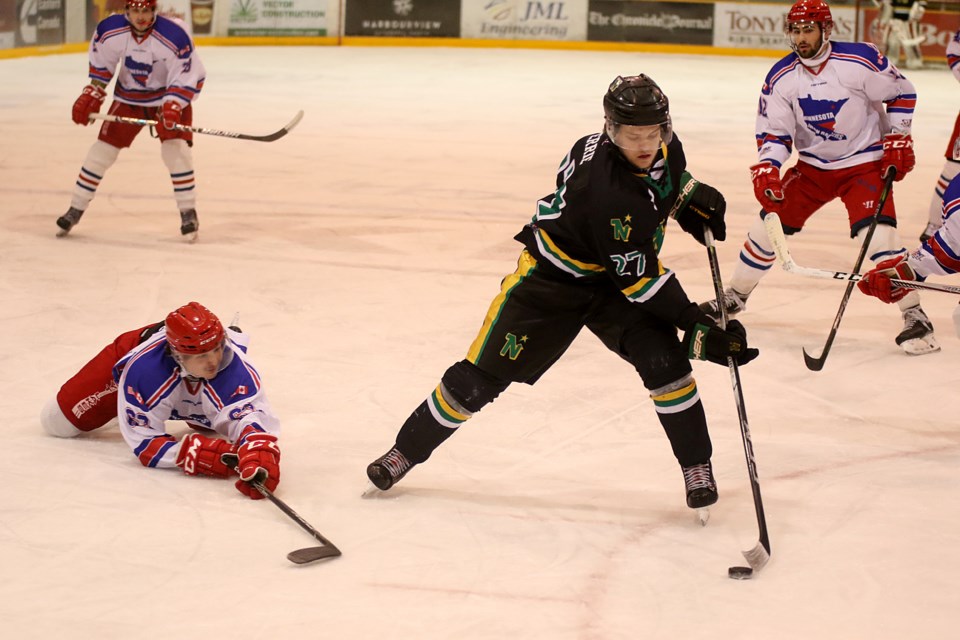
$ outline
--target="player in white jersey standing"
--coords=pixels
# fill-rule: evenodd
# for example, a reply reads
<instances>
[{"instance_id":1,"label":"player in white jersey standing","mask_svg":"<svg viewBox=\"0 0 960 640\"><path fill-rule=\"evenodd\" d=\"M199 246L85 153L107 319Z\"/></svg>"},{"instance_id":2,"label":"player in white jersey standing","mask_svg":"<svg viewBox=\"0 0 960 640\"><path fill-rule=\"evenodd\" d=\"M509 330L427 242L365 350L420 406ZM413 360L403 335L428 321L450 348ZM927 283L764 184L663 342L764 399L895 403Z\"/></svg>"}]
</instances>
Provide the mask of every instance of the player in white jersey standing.
<instances>
[{"instance_id":1,"label":"player in white jersey standing","mask_svg":"<svg viewBox=\"0 0 960 640\"><path fill-rule=\"evenodd\" d=\"M180 468L187 474L226 478L238 472L237 490L255 500L263 496L248 483L256 480L272 491L280 480L279 422L266 398L259 375L246 356L248 338L234 327L225 329L211 310L193 301L168 314L165 321L122 333L68 380L42 410L41 425L48 434L60 437L73 437L103 427L119 417L119 428L126 442L143 466L154 468ZM182 421L197 431L179 439L167 432L165 422ZM240 461L235 471L221 459L222 454L234 454Z\"/></svg>"},{"instance_id":2,"label":"player in white jersey standing","mask_svg":"<svg viewBox=\"0 0 960 640\"><path fill-rule=\"evenodd\" d=\"M932 196L928 212L928 223L920 237L921 242L925 241L936 232L942 223L942 205L944 194L948 185L954 177L960 174L960 113L958 113L954 126L945 151L945 162ZM945 51L947 62L955 78L960 82L960 30L958 30L948 44Z\"/></svg>"},{"instance_id":3,"label":"player in white jersey standing","mask_svg":"<svg viewBox=\"0 0 960 640\"><path fill-rule=\"evenodd\" d=\"M890 279L923 281L931 275L952 275L960 272L960 176L955 176L945 189L940 202L941 223L929 238L907 256L901 256L882 262L866 274L858 284L860 290L887 303L898 302L909 290L893 286ZM960 337L960 304L952 313L955 327Z\"/></svg>"},{"instance_id":4,"label":"player in white jersey standing","mask_svg":"<svg viewBox=\"0 0 960 640\"><path fill-rule=\"evenodd\" d=\"M106 88L116 74L113 101L108 112L112 115L161 121L155 132L161 144L161 156L169 172L175 199L181 215L181 234L190 242L196 239L198 228L192 150L192 132L174 129L177 124L192 125L192 102L201 91L205 77L205 69L182 22L157 15L157 0L127 0L124 14L111 15L97 25L89 49L89 83L73 106L72 118L75 123L85 126L89 123L91 114L98 113L106 96ZM58 236L65 236L76 225L94 197L106 172L116 160L121 150L130 146L143 127L126 123L105 121L100 128L98 139L88 151L75 185L69 210L56 221L59 228Z\"/></svg>"},{"instance_id":5,"label":"player in white jersey standing","mask_svg":"<svg viewBox=\"0 0 960 640\"><path fill-rule=\"evenodd\" d=\"M833 43L829 40L833 26L830 8L821 0L800 0L790 8L784 29L793 52L773 65L762 87L756 123L759 162L750 168L756 198L763 208L749 231L723 301L730 317L743 310L751 293L776 260L762 220L768 211L778 213L786 235L800 232L809 218L824 205L839 197L847 211L851 236L862 243L868 232L888 171L896 170L895 179L900 181L915 165L911 127L916 98L915 87L869 43ZM920 306L919 295L913 291L898 301L905 325L895 340L907 354L916 355L939 351L932 324ZM880 214L866 254L874 263L906 254L896 229L896 213L892 192ZM701 309L713 318L720 318L716 301L701 303ZM781 176L781 168L790 158L795 145L799 160Z\"/></svg>"}]
</instances>

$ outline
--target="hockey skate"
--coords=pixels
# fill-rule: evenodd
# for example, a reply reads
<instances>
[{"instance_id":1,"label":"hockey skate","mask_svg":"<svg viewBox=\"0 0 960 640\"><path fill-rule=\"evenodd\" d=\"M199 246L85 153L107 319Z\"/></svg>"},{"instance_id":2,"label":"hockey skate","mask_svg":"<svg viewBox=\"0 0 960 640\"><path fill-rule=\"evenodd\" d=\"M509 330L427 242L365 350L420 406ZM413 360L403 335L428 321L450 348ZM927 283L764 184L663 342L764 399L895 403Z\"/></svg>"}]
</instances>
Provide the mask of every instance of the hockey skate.
<instances>
[{"instance_id":1,"label":"hockey skate","mask_svg":"<svg viewBox=\"0 0 960 640\"><path fill-rule=\"evenodd\" d=\"M405 455L394 446L385 454L371 463L367 468L367 476L376 488L382 491L388 490L404 477L415 464L410 462Z\"/></svg>"},{"instance_id":2,"label":"hockey skate","mask_svg":"<svg viewBox=\"0 0 960 640\"><path fill-rule=\"evenodd\" d=\"M921 355L940 351L940 346L934 335L932 323L918 304L903 311L904 329L897 335L895 342L909 355Z\"/></svg>"},{"instance_id":3,"label":"hockey skate","mask_svg":"<svg viewBox=\"0 0 960 640\"><path fill-rule=\"evenodd\" d=\"M58 218L56 222L57 226L61 229L57 233L57 237L65 237L70 231L80 220L84 212L71 206L66 213Z\"/></svg>"},{"instance_id":4,"label":"hockey skate","mask_svg":"<svg viewBox=\"0 0 960 640\"><path fill-rule=\"evenodd\" d=\"M686 491L686 501L689 508L697 510L697 516L701 525L705 525L709 519L709 506L717 502L718 494L711 463L707 462L682 468Z\"/></svg>"},{"instance_id":5,"label":"hockey skate","mask_svg":"<svg viewBox=\"0 0 960 640\"><path fill-rule=\"evenodd\" d=\"M180 211L181 221L180 231L186 241L192 243L196 241L198 234L198 228L199 226L197 214L195 209L191 209L184 211Z\"/></svg>"},{"instance_id":6,"label":"hockey skate","mask_svg":"<svg viewBox=\"0 0 960 640\"><path fill-rule=\"evenodd\" d=\"M728 320L732 318L745 309L747 299L750 294L743 294L731 288L727 288L724 293L723 298L723 302L725 306ZM716 300L710 300L699 305L700 310L717 323L721 322L721 315L719 307Z\"/></svg>"}]
</instances>

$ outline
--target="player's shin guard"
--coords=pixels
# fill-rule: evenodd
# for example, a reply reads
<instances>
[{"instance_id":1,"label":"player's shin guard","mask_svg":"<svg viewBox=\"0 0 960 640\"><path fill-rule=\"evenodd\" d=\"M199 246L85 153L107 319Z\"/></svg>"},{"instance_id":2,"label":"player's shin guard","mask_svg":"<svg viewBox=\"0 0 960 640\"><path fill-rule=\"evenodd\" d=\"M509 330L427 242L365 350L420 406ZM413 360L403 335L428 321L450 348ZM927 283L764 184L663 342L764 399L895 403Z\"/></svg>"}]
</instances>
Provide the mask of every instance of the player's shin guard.
<instances>
[{"instance_id":1,"label":"player's shin guard","mask_svg":"<svg viewBox=\"0 0 960 640\"><path fill-rule=\"evenodd\" d=\"M406 421L397 437L397 447L414 463L420 463L426 460L434 450L475 413L495 399L509 384L489 375L468 361L461 361L448 368L439 384L430 395Z\"/></svg>"},{"instance_id":2,"label":"player's shin guard","mask_svg":"<svg viewBox=\"0 0 960 640\"><path fill-rule=\"evenodd\" d=\"M182 212L196 209L196 199L193 160L191 148L184 139L173 139L161 142L161 156L170 174L174 195L178 208Z\"/></svg>"},{"instance_id":3,"label":"player's shin guard","mask_svg":"<svg viewBox=\"0 0 960 640\"><path fill-rule=\"evenodd\" d=\"M656 411L684 475L687 505L692 508L700 509L716 502L718 494L710 463L712 448L702 404L692 375L688 374L677 381L650 391Z\"/></svg>"},{"instance_id":4,"label":"player's shin guard","mask_svg":"<svg viewBox=\"0 0 960 640\"><path fill-rule=\"evenodd\" d=\"M435 449L454 433L456 429L472 415L449 397L449 393L441 382L432 394L409 416L398 433L395 446L368 466L367 471L368 478L379 490L387 490L406 475L412 467L427 460Z\"/></svg>"},{"instance_id":5,"label":"player's shin guard","mask_svg":"<svg viewBox=\"0 0 960 640\"><path fill-rule=\"evenodd\" d=\"M712 455L712 448L703 407L693 375L688 374L682 378L662 387L649 391L656 412L670 443L675 456L682 467L708 462Z\"/></svg>"},{"instance_id":6,"label":"player's shin guard","mask_svg":"<svg viewBox=\"0 0 960 640\"><path fill-rule=\"evenodd\" d=\"M94 198L97 189L106 172L114 163L119 155L120 149L98 139L90 148L79 173L73 192L71 203L71 208L84 212Z\"/></svg>"},{"instance_id":7,"label":"player's shin guard","mask_svg":"<svg viewBox=\"0 0 960 640\"><path fill-rule=\"evenodd\" d=\"M432 394L409 416L398 433L395 446L367 467L368 478L381 490L389 489L415 465L426 461L434 451L476 412L496 398L509 384L486 373L467 361L460 361L448 369Z\"/></svg>"},{"instance_id":8,"label":"player's shin guard","mask_svg":"<svg viewBox=\"0 0 960 640\"><path fill-rule=\"evenodd\" d=\"M749 295L759 282L769 271L774 264L776 259L772 244L767 236L762 217L757 217L749 230L732 277L728 285L742 296Z\"/></svg>"}]
</instances>

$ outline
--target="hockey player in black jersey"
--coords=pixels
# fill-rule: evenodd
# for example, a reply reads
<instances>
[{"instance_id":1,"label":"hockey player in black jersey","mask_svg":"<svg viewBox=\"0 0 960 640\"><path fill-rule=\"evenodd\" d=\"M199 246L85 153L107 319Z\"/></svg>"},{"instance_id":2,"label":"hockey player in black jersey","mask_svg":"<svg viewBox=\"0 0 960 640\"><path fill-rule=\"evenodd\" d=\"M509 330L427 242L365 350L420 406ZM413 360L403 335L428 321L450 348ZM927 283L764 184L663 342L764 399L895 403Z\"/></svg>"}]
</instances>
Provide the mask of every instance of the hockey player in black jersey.
<instances>
[{"instance_id":1,"label":"hockey player in black jersey","mask_svg":"<svg viewBox=\"0 0 960 640\"><path fill-rule=\"evenodd\" d=\"M725 239L725 199L716 189L693 179L687 171L683 147L672 129L668 99L649 76L617 77L604 96L604 131L578 139L560 164L555 191L538 202L536 215L515 238L524 245L516 271L505 278L466 357L446 370L437 387L403 424L391 449L367 467L367 476L379 490L388 490L414 466L422 462L461 425L514 382L535 383L566 350L584 326L609 348L634 366L648 391L684 475L687 506L698 509L715 503L718 495L711 467L712 445L689 359L705 359L726 365L728 355L743 365L757 356L759 350L748 348L745 329L735 320L723 331L687 297L675 273L663 266L658 257L670 217L703 244L705 225L719 241Z\"/></svg>"}]
</instances>

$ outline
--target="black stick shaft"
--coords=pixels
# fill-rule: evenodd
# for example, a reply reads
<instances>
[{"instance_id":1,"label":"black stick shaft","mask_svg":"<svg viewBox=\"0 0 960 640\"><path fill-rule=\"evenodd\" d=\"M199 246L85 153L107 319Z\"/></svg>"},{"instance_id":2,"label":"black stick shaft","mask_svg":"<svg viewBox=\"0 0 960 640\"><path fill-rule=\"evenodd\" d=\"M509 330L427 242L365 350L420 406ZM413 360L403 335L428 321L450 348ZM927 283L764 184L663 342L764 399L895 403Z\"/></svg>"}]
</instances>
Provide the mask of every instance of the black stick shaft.
<instances>
[{"instance_id":1,"label":"black stick shaft","mask_svg":"<svg viewBox=\"0 0 960 640\"><path fill-rule=\"evenodd\" d=\"M275 505L285 514L317 540L327 546L336 547L327 539L283 501L277 497L268 489L259 482L251 482L250 484L262 495L269 500Z\"/></svg>"},{"instance_id":2,"label":"black stick shaft","mask_svg":"<svg viewBox=\"0 0 960 640\"><path fill-rule=\"evenodd\" d=\"M761 567L769 559L770 545L754 452L747 417L738 366L733 357L728 357L728 365L739 419L740 429L759 531L759 541L766 553L766 557L755 561L751 559L751 555L757 556L756 550L745 553L752 566ZM726 329L728 318L723 299L723 287L713 235L710 229L705 226L704 233L715 296L721 315L721 328Z\"/></svg>"},{"instance_id":3,"label":"black stick shaft","mask_svg":"<svg viewBox=\"0 0 960 640\"><path fill-rule=\"evenodd\" d=\"M815 358L809 355L804 348L803 352L806 366L812 371L821 371L837 334L855 283L851 278L848 282L836 316L820 356ZM879 219L896 175L896 169L891 168L885 180L884 186L879 199L857 259L852 271L853 274L859 274Z\"/></svg>"},{"instance_id":4,"label":"black stick shaft","mask_svg":"<svg viewBox=\"0 0 960 640\"><path fill-rule=\"evenodd\" d=\"M254 480L247 483L255 489L313 537L324 545L335 551L339 556L339 549L321 534L310 524L283 501L277 497L259 481ZM239 457L235 454L226 453L221 456L221 461L227 466L236 470L239 463Z\"/></svg>"}]
</instances>

